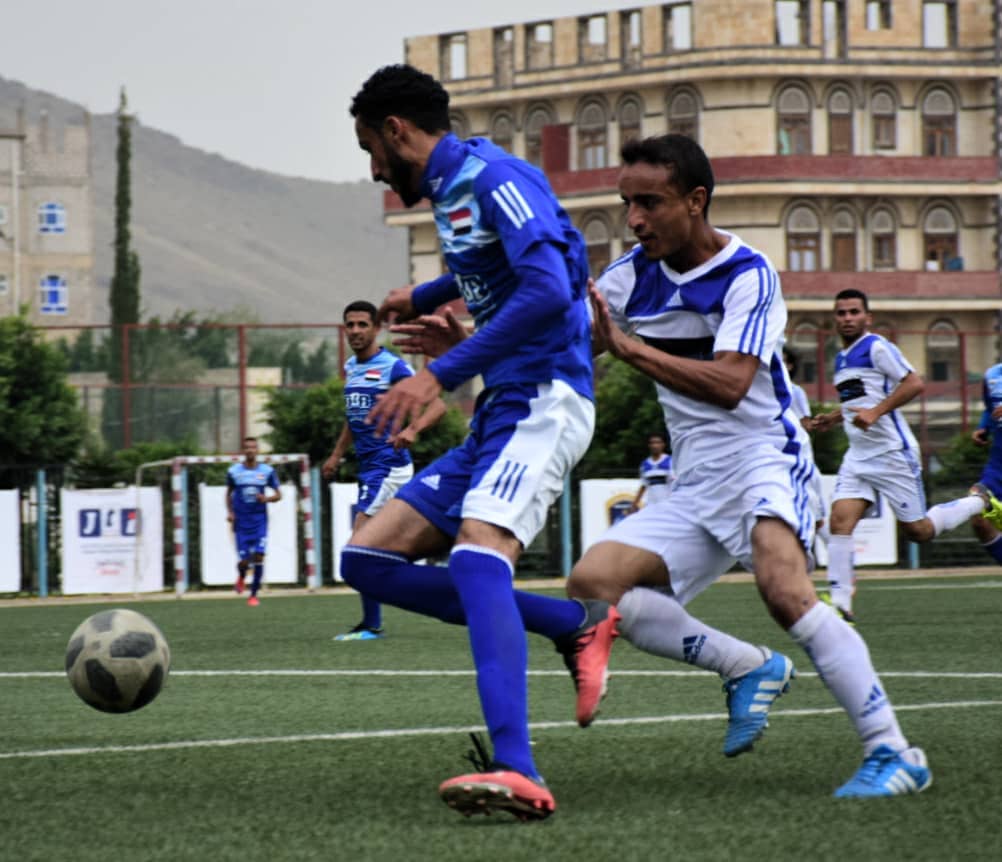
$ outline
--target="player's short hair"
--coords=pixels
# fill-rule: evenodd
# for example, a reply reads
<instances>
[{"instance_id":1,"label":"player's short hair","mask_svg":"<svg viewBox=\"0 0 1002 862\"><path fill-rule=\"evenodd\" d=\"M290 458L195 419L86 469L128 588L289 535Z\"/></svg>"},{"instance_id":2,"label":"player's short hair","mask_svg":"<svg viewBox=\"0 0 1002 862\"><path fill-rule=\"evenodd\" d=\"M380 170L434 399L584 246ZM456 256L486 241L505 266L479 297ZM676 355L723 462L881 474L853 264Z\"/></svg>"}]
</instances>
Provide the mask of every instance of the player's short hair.
<instances>
[{"instance_id":1,"label":"player's short hair","mask_svg":"<svg viewBox=\"0 0 1002 862\"><path fill-rule=\"evenodd\" d=\"M660 431L653 431L646 436L648 441L653 438L658 438L663 442L667 444L667 437L665 433Z\"/></svg>"},{"instance_id":2,"label":"player's short hair","mask_svg":"<svg viewBox=\"0 0 1002 862\"><path fill-rule=\"evenodd\" d=\"M677 134L669 134L641 139L630 139L621 148L622 164L633 165L640 162L667 168L670 182L686 195L699 186L706 189L706 200L702 216L707 216L714 187L714 177L710 162L702 148L688 136Z\"/></svg>"},{"instance_id":3,"label":"player's short hair","mask_svg":"<svg viewBox=\"0 0 1002 862\"><path fill-rule=\"evenodd\" d=\"M253 442L258 443L258 438L254 436L249 435L244 437L242 442L245 444L249 442Z\"/></svg>"},{"instance_id":4,"label":"player's short hair","mask_svg":"<svg viewBox=\"0 0 1002 862\"><path fill-rule=\"evenodd\" d=\"M382 67L370 76L353 98L350 108L350 114L372 128L378 130L388 116L396 116L409 120L424 132L432 133L451 130L449 115L449 94L441 84L432 76L409 65L397 64Z\"/></svg>"},{"instance_id":5,"label":"player's short hair","mask_svg":"<svg viewBox=\"0 0 1002 862\"><path fill-rule=\"evenodd\" d=\"M869 311L868 297L864 292L856 288L847 288L838 292L835 297L835 301L850 299L860 299L863 305L864 310Z\"/></svg>"},{"instance_id":6,"label":"player's short hair","mask_svg":"<svg viewBox=\"0 0 1002 862\"><path fill-rule=\"evenodd\" d=\"M346 321L349 313L356 312L360 312L367 313L374 324L378 314L378 308L372 303L366 300L357 300L351 302L344 308L343 315L343 321Z\"/></svg>"}]
</instances>

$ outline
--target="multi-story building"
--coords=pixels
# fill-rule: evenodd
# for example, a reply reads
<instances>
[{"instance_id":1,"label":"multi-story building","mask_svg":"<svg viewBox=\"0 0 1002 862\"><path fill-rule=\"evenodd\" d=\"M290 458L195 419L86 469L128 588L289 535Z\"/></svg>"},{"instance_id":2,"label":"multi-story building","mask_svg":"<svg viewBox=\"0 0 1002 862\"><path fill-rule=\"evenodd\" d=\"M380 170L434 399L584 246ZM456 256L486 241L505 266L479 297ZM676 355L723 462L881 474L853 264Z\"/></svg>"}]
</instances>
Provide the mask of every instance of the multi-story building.
<instances>
[{"instance_id":1,"label":"multi-story building","mask_svg":"<svg viewBox=\"0 0 1002 862\"><path fill-rule=\"evenodd\" d=\"M40 325L79 325L92 323L94 304L93 208L91 195L90 118L82 111L77 122L55 122L44 110L28 117L24 109L0 114L0 317L27 307L30 321Z\"/></svg>"},{"instance_id":2,"label":"multi-story building","mask_svg":"<svg viewBox=\"0 0 1002 862\"><path fill-rule=\"evenodd\" d=\"M631 9L407 39L406 61L439 77L450 90L453 127L460 136L483 135L541 167L585 236L596 272L632 245L616 186L619 144L629 137L678 132L698 139L713 161L717 183L711 210L712 221L767 253L779 269L790 312L789 342L801 355L801 376L809 383L824 377L819 367L833 348L816 334L828 326L835 291L854 286L872 296L876 328L891 332L928 380L950 383L997 361L997 331L1002 312L1002 173L1002 0L689 0L641 5ZM391 192L385 199L386 221L409 228L412 278L423 281L442 272L434 228L428 209L406 210Z\"/></svg>"}]
</instances>

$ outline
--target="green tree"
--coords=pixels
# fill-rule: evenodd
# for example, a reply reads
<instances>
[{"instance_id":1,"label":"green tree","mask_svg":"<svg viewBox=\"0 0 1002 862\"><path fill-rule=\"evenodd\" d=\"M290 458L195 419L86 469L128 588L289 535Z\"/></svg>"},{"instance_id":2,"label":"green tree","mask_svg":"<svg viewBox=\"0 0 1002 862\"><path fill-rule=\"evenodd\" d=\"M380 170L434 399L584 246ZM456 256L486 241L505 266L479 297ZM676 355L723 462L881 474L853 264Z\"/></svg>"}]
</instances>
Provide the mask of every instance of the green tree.
<instances>
[{"instance_id":1,"label":"green tree","mask_svg":"<svg viewBox=\"0 0 1002 862\"><path fill-rule=\"evenodd\" d=\"M653 382L642 373L609 355L603 355L596 360L596 428L590 447L575 471L577 478L593 478L614 475L634 475L640 463L647 454L647 438L652 433L665 431L663 412L658 402Z\"/></svg>"},{"instance_id":2,"label":"green tree","mask_svg":"<svg viewBox=\"0 0 1002 862\"><path fill-rule=\"evenodd\" d=\"M66 360L58 347L46 343L23 315L0 318L0 484L13 484L16 476L11 468L18 466L61 464L73 458L84 436L86 421L74 391L66 381Z\"/></svg>"}]
</instances>

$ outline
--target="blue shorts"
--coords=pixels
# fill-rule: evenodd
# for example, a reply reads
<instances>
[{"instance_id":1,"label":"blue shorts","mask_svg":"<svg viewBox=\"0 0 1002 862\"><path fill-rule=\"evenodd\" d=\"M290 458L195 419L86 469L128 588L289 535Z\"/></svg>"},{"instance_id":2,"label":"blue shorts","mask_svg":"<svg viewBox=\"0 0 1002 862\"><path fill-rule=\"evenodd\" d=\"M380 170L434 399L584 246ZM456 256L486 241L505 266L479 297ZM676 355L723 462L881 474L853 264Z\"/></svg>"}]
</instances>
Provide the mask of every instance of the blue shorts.
<instances>
[{"instance_id":1,"label":"blue shorts","mask_svg":"<svg viewBox=\"0 0 1002 862\"><path fill-rule=\"evenodd\" d=\"M549 507L561 494L566 476L588 448L594 425L594 404L562 381L543 384L514 385L481 392L466 441L434 461L396 494L446 535L456 537L462 519L476 519L508 530L526 547L544 526Z\"/></svg>"},{"instance_id":2,"label":"blue shorts","mask_svg":"<svg viewBox=\"0 0 1002 862\"><path fill-rule=\"evenodd\" d=\"M979 482L987 487L997 498L1002 498L1002 466L989 461L984 466Z\"/></svg>"},{"instance_id":3,"label":"blue shorts","mask_svg":"<svg viewBox=\"0 0 1002 862\"><path fill-rule=\"evenodd\" d=\"M267 537L267 529L259 530L239 532L235 532L235 541L237 553L240 560L246 560L256 555L262 556L266 553Z\"/></svg>"},{"instance_id":4,"label":"blue shorts","mask_svg":"<svg viewBox=\"0 0 1002 862\"><path fill-rule=\"evenodd\" d=\"M396 467L385 467L361 473L358 480L359 489L357 502L353 508L353 517L359 513L374 516L401 487L413 478L414 473L412 463Z\"/></svg>"}]
</instances>

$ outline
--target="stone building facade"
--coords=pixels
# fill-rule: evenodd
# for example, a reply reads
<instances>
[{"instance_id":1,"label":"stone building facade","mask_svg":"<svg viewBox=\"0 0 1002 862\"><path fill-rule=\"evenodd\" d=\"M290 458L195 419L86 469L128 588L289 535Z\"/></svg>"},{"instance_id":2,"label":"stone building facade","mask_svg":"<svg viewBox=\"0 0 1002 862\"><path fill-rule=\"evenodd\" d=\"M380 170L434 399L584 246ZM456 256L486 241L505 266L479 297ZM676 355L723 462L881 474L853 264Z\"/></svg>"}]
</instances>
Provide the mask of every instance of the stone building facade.
<instances>
[{"instance_id":1,"label":"stone building facade","mask_svg":"<svg viewBox=\"0 0 1002 862\"><path fill-rule=\"evenodd\" d=\"M462 136L482 135L541 166L584 235L595 272L632 245L616 186L619 145L628 137L680 132L698 139L713 161L717 181L711 220L767 253L779 270L790 311L789 341L801 358L800 378L809 384L822 378L835 344L827 335L834 292L844 287L859 287L872 298L876 328L892 334L928 381L946 384L971 377L998 359L998 330L1002 312L1002 172L1002 0L694 0L651 4L596 14L416 37L406 40L406 61L439 77L451 92L453 129ZM411 275L418 282L442 272L434 228L427 208L408 210L389 192L385 200L386 221L409 230Z\"/></svg>"},{"instance_id":2,"label":"stone building facade","mask_svg":"<svg viewBox=\"0 0 1002 862\"><path fill-rule=\"evenodd\" d=\"M0 113L0 316L12 314L22 307L27 307L30 321L43 326L91 324L94 306L94 235L90 155L91 141L90 117L82 111L76 121L54 122L43 109L30 116L22 109Z\"/></svg>"}]
</instances>

